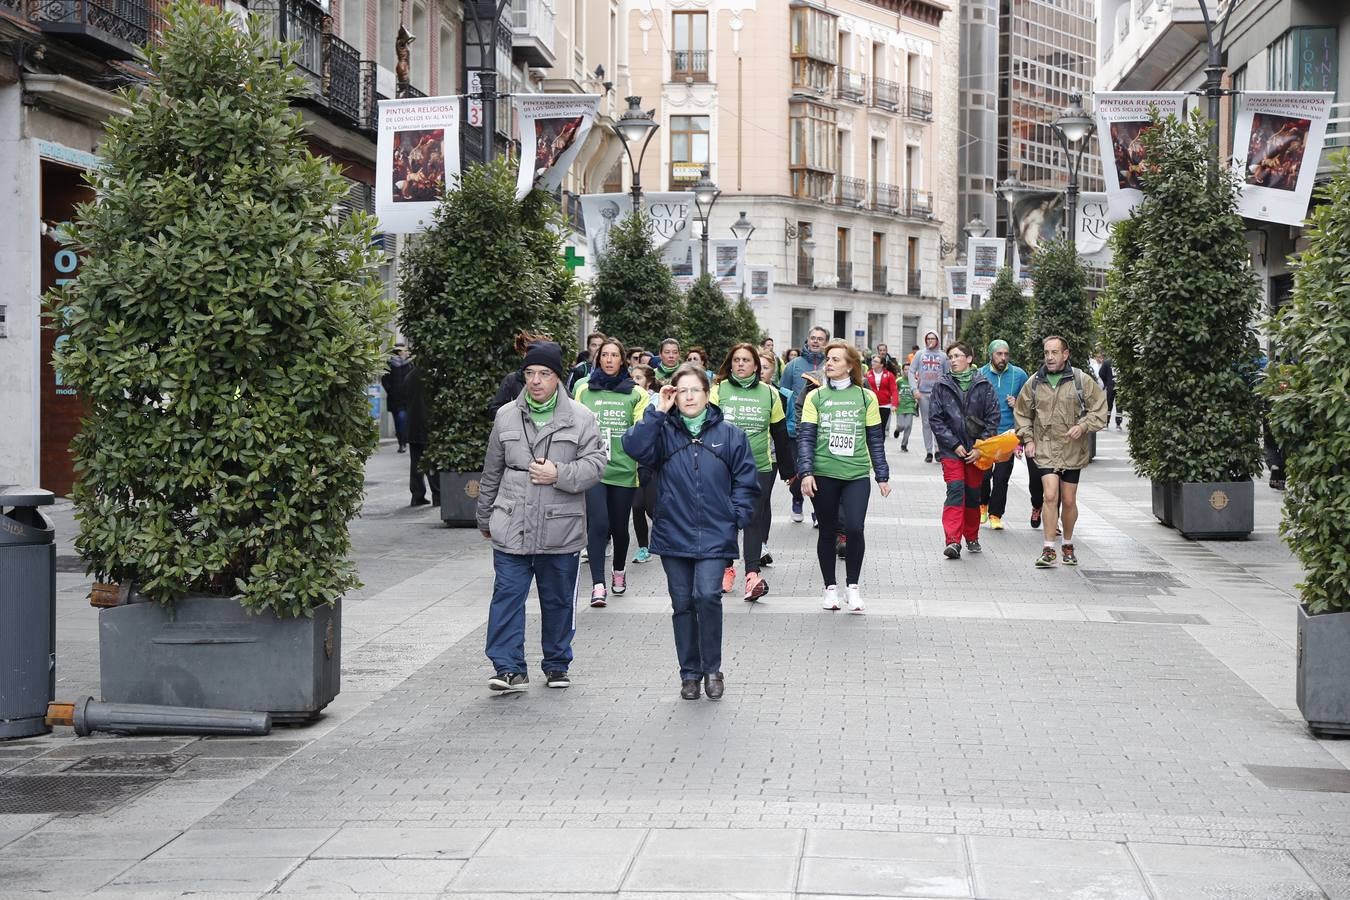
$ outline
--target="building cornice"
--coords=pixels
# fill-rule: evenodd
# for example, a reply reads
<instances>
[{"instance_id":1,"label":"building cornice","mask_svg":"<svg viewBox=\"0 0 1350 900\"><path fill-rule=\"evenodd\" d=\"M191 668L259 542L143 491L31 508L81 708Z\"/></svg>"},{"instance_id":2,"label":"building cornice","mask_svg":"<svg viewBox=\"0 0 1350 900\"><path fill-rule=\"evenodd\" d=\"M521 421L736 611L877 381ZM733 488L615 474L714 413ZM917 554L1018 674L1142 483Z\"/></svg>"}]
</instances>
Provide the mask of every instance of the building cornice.
<instances>
[{"instance_id":1,"label":"building cornice","mask_svg":"<svg viewBox=\"0 0 1350 900\"><path fill-rule=\"evenodd\" d=\"M115 116L125 116L130 112L117 95L65 75L24 73L22 77L23 90L25 94L47 106L101 123Z\"/></svg>"}]
</instances>

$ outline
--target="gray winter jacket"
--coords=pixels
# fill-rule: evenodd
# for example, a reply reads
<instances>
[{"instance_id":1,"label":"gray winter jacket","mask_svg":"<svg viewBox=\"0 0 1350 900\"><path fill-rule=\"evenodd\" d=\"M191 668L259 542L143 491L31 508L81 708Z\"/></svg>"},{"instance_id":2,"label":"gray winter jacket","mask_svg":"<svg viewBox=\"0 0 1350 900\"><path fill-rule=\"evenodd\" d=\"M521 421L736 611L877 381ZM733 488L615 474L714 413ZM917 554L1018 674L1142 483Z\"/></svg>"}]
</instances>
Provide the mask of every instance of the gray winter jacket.
<instances>
[{"instance_id":1,"label":"gray winter jacket","mask_svg":"<svg viewBox=\"0 0 1350 900\"><path fill-rule=\"evenodd\" d=\"M585 492L599 482L607 460L594 415L560 389L552 420L537 428L530 417L525 394L498 409L489 441L475 514L479 529L490 531L493 548L516 555L577 553L586 543ZM550 459L558 467L558 479L554 485L533 485L528 474L529 463L538 458Z\"/></svg>"}]
</instances>

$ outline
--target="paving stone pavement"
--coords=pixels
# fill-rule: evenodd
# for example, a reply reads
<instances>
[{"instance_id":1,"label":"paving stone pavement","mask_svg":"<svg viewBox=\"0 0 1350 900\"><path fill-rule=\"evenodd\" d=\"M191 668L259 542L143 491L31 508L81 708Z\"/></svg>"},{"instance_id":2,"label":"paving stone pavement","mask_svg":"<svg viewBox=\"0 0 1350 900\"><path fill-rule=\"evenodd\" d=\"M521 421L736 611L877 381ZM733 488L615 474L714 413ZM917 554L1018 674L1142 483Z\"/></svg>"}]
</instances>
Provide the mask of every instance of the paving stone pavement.
<instances>
[{"instance_id":1,"label":"paving stone pavement","mask_svg":"<svg viewBox=\"0 0 1350 900\"><path fill-rule=\"evenodd\" d=\"M661 566L628 566L630 591L602 611L579 607L573 687L506 697L488 695L482 646L491 575L489 550L475 532L440 529L432 511L406 508L405 459L386 445L369 465L365 511L352 530L365 587L344 600L343 692L319 722L251 740L53 736L0 744L0 896L206 896L689 897L1226 898L1350 898L1350 793L1273 787L1257 775L1277 771L1297 786L1332 785L1350 762L1350 744L1311 738L1293 703L1296 563L1276 536L1280 496L1258 484L1258 532L1246 542L1190 543L1151 520L1147 485L1131 474L1121 435L1106 432L1083 482L1078 569L1033 570L1040 537L1028 527L1024 469L1015 474L1006 532L981 535L987 552L952 562L940 557L940 471L891 443L894 495L870 501L864 616L821 612L813 529L789 521L786 491L776 492L769 597L755 606L726 598L725 700L680 702ZM98 692L96 619L81 572L58 575L59 696ZM73 522L67 506L57 512L61 560L72 557ZM43 784L74 807L13 787ZM537 618L529 617L529 652L537 658Z\"/></svg>"}]
</instances>

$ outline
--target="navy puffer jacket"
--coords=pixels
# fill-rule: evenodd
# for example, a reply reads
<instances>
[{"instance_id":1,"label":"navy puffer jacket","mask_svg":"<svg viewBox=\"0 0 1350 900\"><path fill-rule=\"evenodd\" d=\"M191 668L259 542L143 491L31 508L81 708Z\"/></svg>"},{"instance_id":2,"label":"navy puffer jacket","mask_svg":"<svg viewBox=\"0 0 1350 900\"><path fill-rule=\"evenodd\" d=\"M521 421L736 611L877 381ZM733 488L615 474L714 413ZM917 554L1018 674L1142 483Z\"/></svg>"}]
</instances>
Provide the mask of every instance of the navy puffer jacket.
<instances>
[{"instance_id":1,"label":"navy puffer jacket","mask_svg":"<svg viewBox=\"0 0 1350 900\"><path fill-rule=\"evenodd\" d=\"M759 488L757 467L745 433L725 420L719 407L709 404L703 430L695 440L673 410L670 416L649 405L642 421L628 429L622 437L623 450L642 466L658 471L658 502L653 514L650 549L653 554L695 558L735 560L740 554L736 533L750 524Z\"/></svg>"},{"instance_id":2,"label":"navy puffer jacket","mask_svg":"<svg viewBox=\"0 0 1350 900\"><path fill-rule=\"evenodd\" d=\"M969 392L962 391L951 374L944 374L934 387L930 398L929 420L939 451L939 458L956 459L955 448L961 446L970 451L976 439L992 437L999 432L1000 414L992 383L977 369L974 373Z\"/></svg>"}]
</instances>

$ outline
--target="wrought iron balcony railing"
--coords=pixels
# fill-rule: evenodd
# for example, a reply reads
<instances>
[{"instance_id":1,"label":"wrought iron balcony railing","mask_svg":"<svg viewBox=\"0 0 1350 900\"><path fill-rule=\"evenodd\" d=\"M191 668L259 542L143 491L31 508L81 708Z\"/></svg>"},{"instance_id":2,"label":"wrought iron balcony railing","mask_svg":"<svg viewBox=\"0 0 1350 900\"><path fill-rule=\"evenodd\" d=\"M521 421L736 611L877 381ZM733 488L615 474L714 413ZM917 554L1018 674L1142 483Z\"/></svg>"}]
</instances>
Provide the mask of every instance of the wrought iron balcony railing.
<instances>
[{"instance_id":1,"label":"wrought iron balcony railing","mask_svg":"<svg viewBox=\"0 0 1350 900\"><path fill-rule=\"evenodd\" d=\"M857 103L862 103L866 101L867 93L867 78L863 73L840 66L837 70L836 79L836 98Z\"/></svg>"},{"instance_id":2,"label":"wrought iron balcony railing","mask_svg":"<svg viewBox=\"0 0 1350 900\"><path fill-rule=\"evenodd\" d=\"M876 293L885 293L887 290L888 274L888 268L883 265L874 265L872 268L872 275L871 290Z\"/></svg>"},{"instance_id":3,"label":"wrought iron balcony railing","mask_svg":"<svg viewBox=\"0 0 1350 900\"><path fill-rule=\"evenodd\" d=\"M932 196L930 192L912 189L907 189L905 209L909 215L922 217L932 213Z\"/></svg>"},{"instance_id":4,"label":"wrought iron balcony railing","mask_svg":"<svg viewBox=\"0 0 1350 900\"><path fill-rule=\"evenodd\" d=\"M841 288L850 288L853 286L852 263L849 261L839 261L837 264L837 274L838 286Z\"/></svg>"},{"instance_id":5,"label":"wrought iron balcony railing","mask_svg":"<svg viewBox=\"0 0 1350 900\"><path fill-rule=\"evenodd\" d=\"M867 201L867 182L863 179L847 176L837 176L836 181L836 191L835 195L836 203L845 205L864 206Z\"/></svg>"},{"instance_id":6,"label":"wrought iron balcony railing","mask_svg":"<svg viewBox=\"0 0 1350 900\"><path fill-rule=\"evenodd\" d=\"M116 59L134 59L139 49L150 42L155 15L150 0L30 0L28 7L29 16L37 23L43 32L55 35L97 53ZM8 5L23 7L9 0Z\"/></svg>"},{"instance_id":7,"label":"wrought iron balcony railing","mask_svg":"<svg viewBox=\"0 0 1350 900\"><path fill-rule=\"evenodd\" d=\"M900 85L894 82L874 76L873 81L872 106L895 111L900 108Z\"/></svg>"},{"instance_id":8,"label":"wrought iron balcony railing","mask_svg":"<svg viewBox=\"0 0 1350 900\"><path fill-rule=\"evenodd\" d=\"M359 50L329 33L324 36L323 51L323 92L330 109L358 123L362 116L362 74Z\"/></svg>"},{"instance_id":9,"label":"wrought iron balcony railing","mask_svg":"<svg viewBox=\"0 0 1350 900\"><path fill-rule=\"evenodd\" d=\"M803 255L799 255L797 261L797 284L800 286L814 286L814 259Z\"/></svg>"},{"instance_id":10,"label":"wrought iron balcony railing","mask_svg":"<svg viewBox=\"0 0 1350 900\"><path fill-rule=\"evenodd\" d=\"M907 291L907 295L917 297L921 295L922 271L915 269L908 269Z\"/></svg>"},{"instance_id":11,"label":"wrought iron balcony railing","mask_svg":"<svg viewBox=\"0 0 1350 900\"><path fill-rule=\"evenodd\" d=\"M917 88L911 87L907 90L908 100L906 113L908 117L928 121L932 119L933 108L931 92Z\"/></svg>"},{"instance_id":12,"label":"wrought iron balcony railing","mask_svg":"<svg viewBox=\"0 0 1350 900\"><path fill-rule=\"evenodd\" d=\"M900 189L895 185L877 182L872 186L873 202L874 207L881 209L897 210L900 205Z\"/></svg>"},{"instance_id":13,"label":"wrought iron balcony railing","mask_svg":"<svg viewBox=\"0 0 1350 900\"><path fill-rule=\"evenodd\" d=\"M710 51L704 50L674 49L670 52L672 81L685 81L704 82L708 81Z\"/></svg>"}]
</instances>

